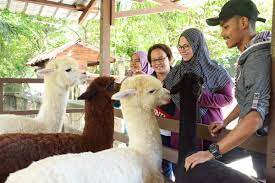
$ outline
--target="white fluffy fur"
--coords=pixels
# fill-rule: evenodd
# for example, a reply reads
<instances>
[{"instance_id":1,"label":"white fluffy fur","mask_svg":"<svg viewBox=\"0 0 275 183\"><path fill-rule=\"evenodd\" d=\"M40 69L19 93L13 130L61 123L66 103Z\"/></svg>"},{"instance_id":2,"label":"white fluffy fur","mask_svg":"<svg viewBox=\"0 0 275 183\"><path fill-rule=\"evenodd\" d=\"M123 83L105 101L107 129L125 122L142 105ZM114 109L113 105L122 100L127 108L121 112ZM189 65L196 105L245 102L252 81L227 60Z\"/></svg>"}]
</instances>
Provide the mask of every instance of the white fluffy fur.
<instances>
[{"instance_id":1,"label":"white fluffy fur","mask_svg":"<svg viewBox=\"0 0 275 183\"><path fill-rule=\"evenodd\" d=\"M86 183L122 183L126 182L135 183L163 183L164 181L161 171L162 148L158 124L154 114L153 109L158 105L167 103L170 97L168 91L162 87L160 81L153 77L144 75L139 75L127 79L122 84L121 91L114 95L116 99L121 98L121 103L123 115L128 122L129 148L115 148L95 153L69 154L47 158L31 164L28 168L16 172L8 176L7 183L29 183L33 182L46 183L67 183L71 182Z\"/></svg>"},{"instance_id":2,"label":"white fluffy fur","mask_svg":"<svg viewBox=\"0 0 275 183\"><path fill-rule=\"evenodd\" d=\"M60 132L62 125L62 119L65 112L67 103L68 95L70 87L80 83L83 83L86 78L85 73L81 73L78 67L78 63L73 59L68 57L65 57L61 59L56 59L48 63L45 69L41 70L40 73L44 75L45 90L43 95L42 104L38 114L36 118L31 118L23 116L15 115L0 115L0 134L9 133L39 133Z\"/></svg>"}]
</instances>

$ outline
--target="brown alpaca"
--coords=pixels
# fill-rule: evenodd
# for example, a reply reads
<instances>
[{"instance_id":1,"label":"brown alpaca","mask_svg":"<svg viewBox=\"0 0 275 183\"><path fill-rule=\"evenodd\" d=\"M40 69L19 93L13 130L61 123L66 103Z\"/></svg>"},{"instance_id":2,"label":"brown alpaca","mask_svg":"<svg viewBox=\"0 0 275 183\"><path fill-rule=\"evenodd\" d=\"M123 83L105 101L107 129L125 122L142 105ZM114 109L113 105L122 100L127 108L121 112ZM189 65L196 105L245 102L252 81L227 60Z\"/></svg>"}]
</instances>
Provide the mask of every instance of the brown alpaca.
<instances>
[{"instance_id":1,"label":"brown alpaca","mask_svg":"<svg viewBox=\"0 0 275 183\"><path fill-rule=\"evenodd\" d=\"M112 147L113 140L114 118L111 96L119 90L118 85L114 83L114 78L110 77L99 77L94 80L83 94L78 99L85 99L85 127L82 135L66 133L46 134L8 134L0 135L0 181L1 183L5 181L9 174L18 170L26 167L35 161L51 156L61 154L86 152L88 151L95 152L110 148Z\"/></svg>"},{"instance_id":2,"label":"brown alpaca","mask_svg":"<svg viewBox=\"0 0 275 183\"><path fill-rule=\"evenodd\" d=\"M187 73L183 75L181 80L174 86L172 88L170 92L173 94L180 93L180 108L184 110L181 111L180 124L180 133L179 152L179 156L177 164L176 177L176 183L213 183L217 182L222 183L256 183L256 181L242 173L235 170L226 166L222 163L216 160L211 160L204 163L198 165L194 168L186 172L184 165L185 165L185 158L190 155L196 151L196 128L198 105L198 100L201 90L203 82L201 78L193 73Z\"/></svg>"}]
</instances>

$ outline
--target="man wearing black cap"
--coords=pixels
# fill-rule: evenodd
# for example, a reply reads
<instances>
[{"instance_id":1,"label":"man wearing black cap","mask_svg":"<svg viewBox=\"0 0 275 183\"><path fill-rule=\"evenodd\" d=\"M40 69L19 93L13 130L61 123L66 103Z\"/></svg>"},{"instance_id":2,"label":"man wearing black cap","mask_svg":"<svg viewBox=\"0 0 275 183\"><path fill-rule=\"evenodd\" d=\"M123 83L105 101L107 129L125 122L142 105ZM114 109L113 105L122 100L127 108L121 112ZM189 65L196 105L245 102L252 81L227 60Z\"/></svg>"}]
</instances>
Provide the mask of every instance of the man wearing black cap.
<instances>
[{"instance_id":1,"label":"man wearing black cap","mask_svg":"<svg viewBox=\"0 0 275 183\"><path fill-rule=\"evenodd\" d=\"M219 157L238 146L246 140L261 128L269 110L269 103L271 87L270 85L271 61L270 47L271 33L267 31L256 34L255 27L257 21L265 22L265 19L258 17L259 13L255 4L250 0L230 0L222 8L218 17L210 18L206 20L207 24L211 26L221 25L221 34L225 41L228 48L237 47L241 54L238 60L237 72L235 84L236 85L235 94L238 104L230 114L224 119L224 125L214 123L209 128L211 135L215 136L222 129L232 121L239 117L238 125L226 136L218 142L209 146L209 151L200 151L186 158L185 166L187 170L199 164L214 158L218 159ZM265 157L263 154L253 153L253 165L257 161L257 165L265 165ZM264 169L259 167L253 167L255 168L260 179L264 178ZM258 156L256 159L254 155Z\"/></svg>"}]
</instances>

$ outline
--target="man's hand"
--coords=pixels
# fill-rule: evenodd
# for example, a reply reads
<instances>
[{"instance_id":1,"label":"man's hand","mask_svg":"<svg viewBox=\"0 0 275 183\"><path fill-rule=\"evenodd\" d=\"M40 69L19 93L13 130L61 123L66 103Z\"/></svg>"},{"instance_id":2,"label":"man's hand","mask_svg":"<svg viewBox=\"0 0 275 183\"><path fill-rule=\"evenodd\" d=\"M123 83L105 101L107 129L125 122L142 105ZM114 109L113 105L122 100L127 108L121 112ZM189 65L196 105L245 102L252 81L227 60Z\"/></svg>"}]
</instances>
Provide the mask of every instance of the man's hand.
<instances>
[{"instance_id":1,"label":"man's hand","mask_svg":"<svg viewBox=\"0 0 275 183\"><path fill-rule=\"evenodd\" d=\"M213 122L215 123L210 124L208 127L210 133L212 137L217 137L217 136L221 131L221 130L225 128L225 125L223 123L217 122Z\"/></svg>"},{"instance_id":2,"label":"man's hand","mask_svg":"<svg viewBox=\"0 0 275 183\"><path fill-rule=\"evenodd\" d=\"M185 159L185 167L187 172L188 170L193 168L197 165L205 162L209 160L214 159L214 156L208 151L200 151L191 155Z\"/></svg>"}]
</instances>

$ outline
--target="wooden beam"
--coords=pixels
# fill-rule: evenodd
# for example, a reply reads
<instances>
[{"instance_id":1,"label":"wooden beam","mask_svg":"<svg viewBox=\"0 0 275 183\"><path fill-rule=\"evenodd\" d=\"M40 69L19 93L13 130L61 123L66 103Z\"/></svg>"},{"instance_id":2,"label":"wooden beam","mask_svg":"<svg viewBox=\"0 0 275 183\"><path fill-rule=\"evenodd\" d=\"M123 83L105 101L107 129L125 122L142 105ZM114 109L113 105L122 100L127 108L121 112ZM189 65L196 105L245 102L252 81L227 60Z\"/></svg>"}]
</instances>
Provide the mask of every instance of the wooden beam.
<instances>
[{"instance_id":1,"label":"wooden beam","mask_svg":"<svg viewBox=\"0 0 275 183\"><path fill-rule=\"evenodd\" d=\"M110 21L110 25L114 25L114 21L115 17L114 19L115 9L115 0L111 0L111 10L109 11L111 11L110 15L111 17Z\"/></svg>"},{"instance_id":2,"label":"wooden beam","mask_svg":"<svg viewBox=\"0 0 275 183\"><path fill-rule=\"evenodd\" d=\"M240 147L258 152L265 153L266 153L266 149L267 139L266 137L259 137L255 135L254 135L248 139L243 143L240 146ZM197 136L207 140L216 142L217 141L222 138L228 133L231 131L229 130L224 130L217 138L213 138L209 133L208 126L206 125L201 124L197 124ZM179 133L179 121L177 120L167 119L159 117L157 117L158 123L160 128L163 129L174 132ZM114 115L119 118L123 118L123 116L121 110L117 109L114 109Z\"/></svg>"},{"instance_id":3,"label":"wooden beam","mask_svg":"<svg viewBox=\"0 0 275 183\"><path fill-rule=\"evenodd\" d=\"M100 76L109 76L110 74L110 32L111 12L111 1L109 0L101 0L101 6L100 10L101 14L100 21Z\"/></svg>"},{"instance_id":4,"label":"wooden beam","mask_svg":"<svg viewBox=\"0 0 275 183\"><path fill-rule=\"evenodd\" d=\"M74 6L76 5L72 5L56 2L44 0L16 0L19 1L29 3L31 3L36 4L49 6L53 7L66 9L78 11L82 11L84 10L78 9ZM95 9L97 9L96 7Z\"/></svg>"},{"instance_id":5,"label":"wooden beam","mask_svg":"<svg viewBox=\"0 0 275 183\"><path fill-rule=\"evenodd\" d=\"M0 111L0 114L8 114L23 115L27 115L38 114L39 110L27 110L23 111ZM84 109L82 108L69 108L71 109L66 109L66 113L84 113Z\"/></svg>"},{"instance_id":6,"label":"wooden beam","mask_svg":"<svg viewBox=\"0 0 275 183\"><path fill-rule=\"evenodd\" d=\"M275 0L273 0L273 8L272 27L272 35L271 52L272 60L271 65L272 63L271 72L271 98L270 119L269 130L267 140L267 181L268 183L275 182L275 132L275 83Z\"/></svg>"},{"instance_id":7,"label":"wooden beam","mask_svg":"<svg viewBox=\"0 0 275 183\"><path fill-rule=\"evenodd\" d=\"M154 2L158 3L162 5L168 5L173 7L180 11L181 11L185 12L187 8L188 7L186 7L183 5L179 4L175 2L171 2L170 0L151 0Z\"/></svg>"},{"instance_id":8,"label":"wooden beam","mask_svg":"<svg viewBox=\"0 0 275 183\"><path fill-rule=\"evenodd\" d=\"M79 19L78 23L81 24L83 23L86 18L89 14L89 13L95 5L96 0L90 0L89 4L86 6L81 15L79 18Z\"/></svg>"},{"instance_id":9,"label":"wooden beam","mask_svg":"<svg viewBox=\"0 0 275 183\"><path fill-rule=\"evenodd\" d=\"M177 10L176 8L171 6L165 5L160 5L160 6L149 8L140 9L136 10L132 10L117 12L114 13L114 18L130 17L135 16L143 15L147 14L151 14L164 12L168 12L172 11Z\"/></svg>"},{"instance_id":10,"label":"wooden beam","mask_svg":"<svg viewBox=\"0 0 275 183\"><path fill-rule=\"evenodd\" d=\"M3 110L3 99L4 101L3 95L4 97L3 92L3 82L0 82L0 112L4 111Z\"/></svg>"},{"instance_id":11,"label":"wooden beam","mask_svg":"<svg viewBox=\"0 0 275 183\"><path fill-rule=\"evenodd\" d=\"M44 81L44 79L32 78L0 78L0 83L20 83L18 84L25 83L43 83Z\"/></svg>"}]
</instances>

